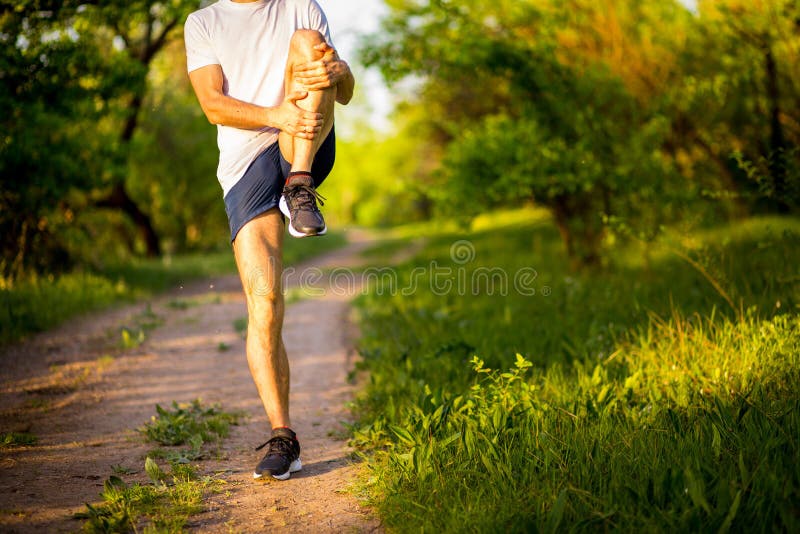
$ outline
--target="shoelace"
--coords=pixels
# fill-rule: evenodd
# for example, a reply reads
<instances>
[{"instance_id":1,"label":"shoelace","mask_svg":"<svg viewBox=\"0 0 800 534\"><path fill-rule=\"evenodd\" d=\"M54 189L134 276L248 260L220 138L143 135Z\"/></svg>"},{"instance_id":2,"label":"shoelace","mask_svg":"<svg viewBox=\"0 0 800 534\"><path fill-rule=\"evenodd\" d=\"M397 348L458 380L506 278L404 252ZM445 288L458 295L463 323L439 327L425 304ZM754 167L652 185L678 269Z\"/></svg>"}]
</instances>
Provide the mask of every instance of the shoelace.
<instances>
[{"instance_id":1,"label":"shoelace","mask_svg":"<svg viewBox=\"0 0 800 534\"><path fill-rule=\"evenodd\" d=\"M258 451L269 445L268 453L276 452L285 455L290 455L292 452L292 446L290 438L280 436L276 436L254 449Z\"/></svg>"},{"instance_id":2,"label":"shoelace","mask_svg":"<svg viewBox=\"0 0 800 534\"><path fill-rule=\"evenodd\" d=\"M306 207L310 207L310 210L316 208L315 201L317 201L320 206L324 206L324 200L327 199L318 193L315 188L302 184L301 184L287 186L287 194L298 203L294 207L297 209L302 209Z\"/></svg>"}]
</instances>

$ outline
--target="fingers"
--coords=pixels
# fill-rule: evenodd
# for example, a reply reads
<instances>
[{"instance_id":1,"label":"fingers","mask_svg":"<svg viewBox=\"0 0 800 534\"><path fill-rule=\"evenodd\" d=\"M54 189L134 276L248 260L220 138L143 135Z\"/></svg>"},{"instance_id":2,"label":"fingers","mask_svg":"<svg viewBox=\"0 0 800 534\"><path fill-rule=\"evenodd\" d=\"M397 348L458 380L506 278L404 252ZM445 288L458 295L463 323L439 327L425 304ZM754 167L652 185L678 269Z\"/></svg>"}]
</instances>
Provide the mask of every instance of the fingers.
<instances>
[{"instance_id":1,"label":"fingers","mask_svg":"<svg viewBox=\"0 0 800 534\"><path fill-rule=\"evenodd\" d=\"M302 84L306 90L311 91L320 91L331 87L333 84L331 81L326 78L326 79L314 82L302 82Z\"/></svg>"},{"instance_id":2,"label":"fingers","mask_svg":"<svg viewBox=\"0 0 800 534\"><path fill-rule=\"evenodd\" d=\"M293 138L294 137L309 140L313 140L319 132L312 132L298 131L296 132L290 132Z\"/></svg>"},{"instance_id":3,"label":"fingers","mask_svg":"<svg viewBox=\"0 0 800 534\"><path fill-rule=\"evenodd\" d=\"M295 91L286 96L285 100L292 103L296 105L296 102L305 98L309 95L307 91Z\"/></svg>"},{"instance_id":4,"label":"fingers","mask_svg":"<svg viewBox=\"0 0 800 534\"><path fill-rule=\"evenodd\" d=\"M321 130L324 122L322 114L304 111L301 110L292 122L289 128L286 129L292 136L307 139L313 139Z\"/></svg>"},{"instance_id":5,"label":"fingers","mask_svg":"<svg viewBox=\"0 0 800 534\"><path fill-rule=\"evenodd\" d=\"M319 124L315 123L312 125L299 126L293 130L289 130L289 132L292 136L311 140L315 138L320 132L322 128L321 120Z\"/></svg>"},{"instance_id":6,"label":"fingers","mask_svg":"<svg viewBox=\"0 0 800 534\"><path fill-rule=\"evenodd\" d=\"M336 85L345 73L340 62L317 62L312 64L307 64L299 66L294 70L294 78L305 90L310 91L321 90Z\"/></svg>"},{"instance_id":7,"label":"fingers","mask_svg":"<svg viewBox=\"0 0 800 534\"><path fill-rule=\"evenodd\" d=\"M324 56L336 56L336 50L325 42L317 44L313 48L313 49L323 53Z\"/></svg>"},{"instance_id":8,"label":"fingers","mask_svg":"<svg viewBox=\"0 0 800 534\"><path fill-rule=\"evenodd\" d=\"M293 66L293 73L296 75L300 75L308 73L319 72L323 72L327 70L327 61L321 60L301 64Z\"/></svg>"},{"instance_id":9,"label":"fingers","mask_svg":"<svg viewBox=\"0 0 800 534\"><path fill-rule=\"evenodd\" d=\"M321 114L316 113L306 112L296 119L296 123L301 129L305 128L309 128L319 130L322 126L324 121Z\"/></svg>"},{"instance_id":10,"label":"fingers","mask_svg":"<svg viewBox=\"0 0 800 534\"><path fill-rule=\"evenodd\" d=\"M328 83L332 82L331 76L326 75L317 75L311 76L295 77L295 82L300 84L304 86L304 90L308 90L309 86Z\"/></svg>"},{"instance_id":11,"label":"fingers","mask_svg":"<svg viewBox=\"0 0 800 534\"><path fill-rule=\"evenodd\" d=\"M293 65L292 70L295 74L312 71L324 71L339 68L342 61L332 56L326 56L319 60Z\"/></svg>"}]
</instances>

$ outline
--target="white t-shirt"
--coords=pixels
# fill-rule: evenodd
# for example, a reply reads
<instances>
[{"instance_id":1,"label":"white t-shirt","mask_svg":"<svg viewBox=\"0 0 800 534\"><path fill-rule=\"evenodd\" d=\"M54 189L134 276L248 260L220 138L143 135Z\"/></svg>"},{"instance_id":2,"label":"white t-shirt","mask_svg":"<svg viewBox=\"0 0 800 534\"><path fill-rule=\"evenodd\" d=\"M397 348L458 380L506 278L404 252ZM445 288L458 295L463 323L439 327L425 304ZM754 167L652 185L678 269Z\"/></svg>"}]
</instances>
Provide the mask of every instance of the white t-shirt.
<instances>
[{"instance_id":1,"label":"white t-shirt","mask_svg":"<svg viewBox=\"0 0 800 534\"><path fill-rule=\"evenodd\" d=\"M322 10L315 0L258 0L246 3L221 0L189 15L185 24L185 40L188 72L208 65L220 64L224 76L223 93L244 102L270 107L280 105L285 95L284 80L291 36L297 29L311 29L319 31L333 47L327 21ZM257 130L247 130L218 125L218 142L220 157L217 175L225 195L241 178L254 159L268 146L276 142L279 130L272 128Z\"/></svg>"}]
</instances>

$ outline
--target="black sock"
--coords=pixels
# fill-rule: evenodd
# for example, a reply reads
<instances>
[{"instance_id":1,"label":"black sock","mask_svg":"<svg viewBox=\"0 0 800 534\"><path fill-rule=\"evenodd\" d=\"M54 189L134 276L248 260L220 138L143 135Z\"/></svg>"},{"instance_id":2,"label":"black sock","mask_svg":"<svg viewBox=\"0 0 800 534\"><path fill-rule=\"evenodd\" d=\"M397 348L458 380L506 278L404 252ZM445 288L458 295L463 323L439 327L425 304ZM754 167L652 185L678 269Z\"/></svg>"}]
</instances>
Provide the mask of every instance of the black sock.
<instances>
[{"instance_id":1,"label":"black sock","mask_svg":"<svg viewBox=\"0 0 800 534\"><path fill-rule=\"evenodd\" d=\"M288 184L292 179L293 178L299 176L307 176L312 177L311 172L307 171L293 171L289 173L285 183Z\"/></svg>"}]
</instances>

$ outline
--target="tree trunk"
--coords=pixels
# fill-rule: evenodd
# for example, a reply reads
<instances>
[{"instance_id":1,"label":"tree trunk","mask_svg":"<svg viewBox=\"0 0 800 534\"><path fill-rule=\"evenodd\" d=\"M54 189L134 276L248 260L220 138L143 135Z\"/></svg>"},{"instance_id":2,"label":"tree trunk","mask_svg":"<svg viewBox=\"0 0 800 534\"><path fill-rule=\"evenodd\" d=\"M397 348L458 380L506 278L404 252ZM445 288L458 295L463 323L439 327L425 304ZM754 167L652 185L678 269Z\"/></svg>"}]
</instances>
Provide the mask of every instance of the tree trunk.
<instances>
[{"instance_id":1,"label":"tree trunk","mask_svg":"<svg viewBox=\"0 0 800 534\"><path fill-rule=\"evenodd\" d=\"M99 207L119 209L128 216L137 228L145 243L148 256L152 257L160 255L161 249L160 238L154 228L150 216L140 209L136 203L127 192L124 181L124 177L118 177L118 180L113 186L108 195L95 203ZM143 94L136 94L131 98L128 117L124 124L120 138L123 147L127 147L132 139L138 124L138 118L143 102Z\"/></svg>"},{"instance_id":2,"label":"tree trunk","mask_svg":"<svg viewBox=\"0 0 800 534\"><path fill-rule=\"evenodd\" d=\"M591 194L564 194L555 197L549 206L553 214L555 222L565 246L566 252L573 270L588 267L595 267L601 264L600 245L604 233L602 227L597 226L596 221L592 219L598 216L599 206L593 203Z\"/></svg>"},{"instance_id":3,"label":"tree trunk","mask_svg":"<svg viewBox=\"0 0 800 534\"><path fill-rule=\"evenodd\" d=\"M145 243L147 256L152 257L159 256L161 252L160 240L151 223L150 217L143 213L126 191L123 183L117 183L113 187L109 195L95 203L99 207L103 207L115 209L119 209L129 217L138 228Z\"/></svg>"},{"instance_id":4,"label":"tree trunk","mask_svg":"<svg viewBox=\"0 0 800 534\"><path fill-rule=\"evenodd\" d=\"M563 195L555 197L551 209L553 213L555 223L558 229L560 235L565 246L566 253L569 258L573 258L574 254L572 234L570 230L568 222L569 216L569 211L566 198Z\"/></svg>"},{"instance_id":5,"label":"tree trunk","mask_svg":"<svg viewBox=\"0 0 800 534\"><path fill-rule=\"evenodd\" d=\"M780 105L780 95L777 66L771 47L767 46L765 54L766 88L769 104L770 134L770 152L768 156L769 166L778 212L786 213L790 210L786 197L787 192L786 181L786 146L785 137L780 119L781 112Z\"/></svg>"},{"instance_id":6,"label":"tree trunk","mask_svg":"<svg viewBox=\"0 0 800 534\"><path fill-rule=\"evenodd\" d=\"M119 209L128 216L137 227L145 242L147 255L152 257L160 255L161 251L160 239L153 226L150 216L141 210L127 192L125 188L124 177L118 177L118 182L114 184L110 194L97 202L97 206ZM138 61L145 67L145 71L149 71L149 66L153 58L164 46L168 35L177 25L181 19L177 17L165 23L158 36L153 39L153 33L155 21L149 13L146 36L139 51L130 48L131 56ZM128 115L120 135L120 140L123 147L128 147L137 129L140 114L146 91L146 82L143 78L141 85L137 87L130 101ZM130 43L130 39L123 34L122 37L126 44Z\"/></svg>"}]
</instances>

